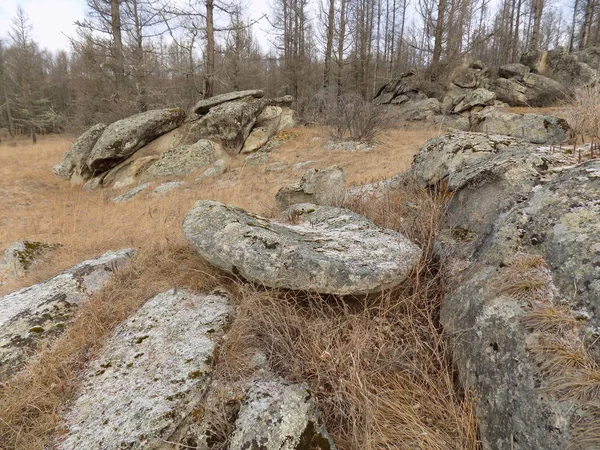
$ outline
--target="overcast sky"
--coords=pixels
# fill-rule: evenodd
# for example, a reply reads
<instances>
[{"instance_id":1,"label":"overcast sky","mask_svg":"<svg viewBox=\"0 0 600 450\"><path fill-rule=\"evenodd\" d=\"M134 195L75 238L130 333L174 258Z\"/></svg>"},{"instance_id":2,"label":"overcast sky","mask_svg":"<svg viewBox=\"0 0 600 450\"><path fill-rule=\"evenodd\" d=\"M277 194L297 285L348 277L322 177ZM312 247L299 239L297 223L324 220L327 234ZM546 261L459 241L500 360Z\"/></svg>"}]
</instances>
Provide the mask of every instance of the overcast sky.
<instances>
[{"instance_id":1,"label":"overcast sky","mask_svg":"<svg viewBox=\"0 0 600 450\"><path fill-rule=\"evenodd\" d=\"M84 18L86 9L85 0L0 0L0 38L6 38L12 20L16 14L17 7L20 3L30 20L33 30L33 34L40 47L55 51L59 49L69 49L67 36L75 36L74 22ZM269 0L250 0L246 3L251 5L245 13L252 18L260 18L264 13L270 13ZM265 50L268 46L265 33L269 26L264 20L255 27L255 32Z\"/></svg>"}]
</instances>

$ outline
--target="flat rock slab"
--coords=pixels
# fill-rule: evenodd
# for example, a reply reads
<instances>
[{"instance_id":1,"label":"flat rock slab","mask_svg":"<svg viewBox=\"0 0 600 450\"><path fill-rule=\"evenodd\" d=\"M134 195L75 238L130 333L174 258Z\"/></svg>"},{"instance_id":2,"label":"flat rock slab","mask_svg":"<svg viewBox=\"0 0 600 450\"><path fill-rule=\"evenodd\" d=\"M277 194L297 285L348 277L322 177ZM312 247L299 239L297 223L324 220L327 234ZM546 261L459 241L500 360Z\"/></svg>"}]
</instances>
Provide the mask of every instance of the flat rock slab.
<instances>
[{"instance_id":1,"label":"flat rock slab","mask_svg":"<svg viewBox=\"0 0 600 450\"><path fill-rule=\"evenodd\" d=\"M114 271L126 264L134 253L134 249L124 249L114 252L109 252L97 258L83 262L45 282L25 288L0 298L0 380L22 368L42 340L59 335L63 331L74 312L80 304L104 285Z\"/></svg>"},{"instance_id":2,"label":"flat rock slab","mask_svg":"<svg viewBox=\"0 0 600 450\"><path fill-rule=\"evenodd\" d=\"M248 391L240 409L231 440L230 450L262 449L267 450L335 450L335 444L324 427L317 407L310 393L305 385L291 384L278 381L263 381L254 383Z\"/></svg>"},{"instance_id":3,"label":"flat rock slab","mask_svg":"<svg viewBox=\"0 0 600 450\"><path fill-rule=\"evenodd\" d=\"M148 182L137 186L116 197L111 200L114 203L124 203L130 201L142 192L152 184Z\"/></svg>"},{"instance_id":4,"label":"flat rock slab","mask_svg":"<svg viewBox=\"0 0 600 450\"><path fill-rule=\"evenodd\" d=\"M250 214L243 210L212 201L198 201L185 218L183 224L183 234L207 261L224 270L241 276L248 280L272 287L340 295L357 295L375 292L398 285L404 280L421 257L421 249L398 232L380 228L364 217L345 209L311 205L298 205L285 213L294 224L284 224Z\"/></svg>"},{"instance_id":5,"label":"flat rock slab","mask_svg":"<svg viewBox=\"0 0 600 450\"><path fill-rule=\"evenodd\" d=\"M113 167L128 158L141 148L160 136L178 127L185 118L185 112L179 108L172 108L143 112L115 122L108 126L96 142L87 160L87 165L92 175L96 175Z\"/></svg>"},{"instance_id":6,"label":"flat rock slab","mask_svg":"<svg viewBox=\"0 0 600 450\"><path fill-rule=\"evenodd\" d=\"M236 91L215 96L207 99L203 99L197 102L192 111L196 114L205 114L209 112L212 107L228 102L237 100L248 97L257 98L262 98L265 93L261 90L247 90L243 91Z\"/></svg>"},{"instance_id":7,"label":"flat rock slab","mask_svg":"<svg viewBox=\"0 0 600 450\"><path fill-rule=\"evenodd\" d=\"M69 431L56 448L63 450L102 449L152 449L164 444L185 417L189 415L199 403L210 383L216 342L233 312L229 299L223 295L202 295L172 290L157 295L149 300L111 335L98 358L93 361L84 375L82 389L65 418Z\"/></svg>"}]
</instances>

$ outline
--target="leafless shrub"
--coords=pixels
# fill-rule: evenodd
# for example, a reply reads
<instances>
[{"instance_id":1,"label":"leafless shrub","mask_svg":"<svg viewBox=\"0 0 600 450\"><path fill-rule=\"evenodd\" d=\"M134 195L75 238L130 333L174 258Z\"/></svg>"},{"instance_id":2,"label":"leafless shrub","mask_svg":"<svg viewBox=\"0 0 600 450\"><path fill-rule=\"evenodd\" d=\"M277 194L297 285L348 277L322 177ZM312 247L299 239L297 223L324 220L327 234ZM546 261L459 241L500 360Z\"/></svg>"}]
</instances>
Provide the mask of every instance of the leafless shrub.
<instances>
[{"instance_id":1,"label":"leafless shrub","mask_svg":"<svg viewBox=\"0 0 600 450\"><path fill-rule=\"evenodd\" d=\"M344 94L338 97L333 90L323 90L314 97L314 111L315 121L321 123L329 128L332 138L339 140L348 140L364 142L373 142L378 136L392 125L392 119L388 114L385 108L376 105L364 99L359 94Z\"/></svg>"},{"instance_id":2,"label":"leafless shrub","mask_svg":"<svg viewBox=\"0 0 600 450\"><path fill-rule=\"evenodd\" d=\"M570 103L562 110L562 115L573 130L575 136L584 139L588 137L596 140L600 140L600 86L596 85L594 86L585 88L576 91Z\"/></svg>"}]
</instances>

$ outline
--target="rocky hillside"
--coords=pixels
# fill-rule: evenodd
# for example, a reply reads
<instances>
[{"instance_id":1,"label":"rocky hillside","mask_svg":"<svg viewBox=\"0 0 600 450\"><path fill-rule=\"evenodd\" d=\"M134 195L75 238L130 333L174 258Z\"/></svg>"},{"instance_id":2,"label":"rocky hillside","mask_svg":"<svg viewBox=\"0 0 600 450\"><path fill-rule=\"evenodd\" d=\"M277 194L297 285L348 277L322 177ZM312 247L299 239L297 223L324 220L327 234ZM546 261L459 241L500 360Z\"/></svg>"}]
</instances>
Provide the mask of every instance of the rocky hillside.
<instances>
[{"instance_id":1,"label":"rocky hillside","mask_svg":"<svg viewBox=\"0 0 600 450\"><path fill-rule=\"evenodd\" d=\"M432 129L403 125L369 146L328 142L318 130L293 127L289 99L263 100L261 91L243 91L200 102L187 116L180 110L151 111L106 126L97 125L75 140L53 171L61 178L51 179L49 157L36 173L23 173L25 194L4 186L6 209L13 217L2 225L28 232L18 244L8 240L2 263L6 291L0 300L0 443L7 449L357 449L554 449L599 447L598 300L600 296L600 163L588 146L575 150L558 145L570 139L568 124L552 116L507 113L482 88L484 68L472 64L452 79L463 98L445 101L452 112L485 132ZM428 102L411 84L409 75L378 93L379 102L400 105ZM76 232L85 223L87 252L102 249L101 255L57 273L80 244ZM42 226L22 211L26 201L49 219ZM51 185L60 196L48 210L49 196L34 197ZM76 217L51 221L52 210ZM413 158L403 168L400 152ZM62 178L85 186L72 188Z\"/></svg>"}]
</instances>

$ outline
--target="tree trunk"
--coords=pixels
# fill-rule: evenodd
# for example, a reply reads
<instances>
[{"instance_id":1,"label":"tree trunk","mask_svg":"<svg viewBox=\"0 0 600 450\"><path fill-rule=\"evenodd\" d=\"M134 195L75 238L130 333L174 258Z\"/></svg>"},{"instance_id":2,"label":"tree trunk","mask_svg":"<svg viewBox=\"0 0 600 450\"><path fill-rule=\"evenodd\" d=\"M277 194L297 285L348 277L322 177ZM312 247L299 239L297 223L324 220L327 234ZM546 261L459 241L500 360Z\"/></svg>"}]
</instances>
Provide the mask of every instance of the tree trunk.
<instances>
[{"instance_id":1,"label":"tree trunk","mask_svg":"<svg viewBox=\"0 0 600 450\"><path fill-rule=\"evenodd\" d=\"M327 37L325 57L324 66L324 82L323 84L326 89L330 83L331 62L333 49L334 27L335 0L329 0L328 22L327 29Z\"/></svg>"},{"instance_id":2,"label":"tree trunk","mask_svg":"<svg viewBox=\"0 0 600 450\"><path fill-rule=\"evenodd\" d=\"M122 86L124 79L124 56L122 39L120 9L120 0L110 0L111 10L111 29L113 37L114 55L113 55L115 62L115 69L118 87Z\"/></svg>"},{"instance_id":3,"label":"tree trunk","mask_svg":"<svg viewBox=\"0 0 600 450\"><path fill-rule=\"evenodd\" d=\"M539 48L539 43L541 23L543 10L543 0L533 0L532 8L533 24L532 32L531 37L529 48L530 51L537 51Z\"/></svg>"},{"instance_id":4,"label":"tree trunk","mask_svg":"<svg viewBox=\"0 0 600 450\"><path fill-rule=\"evenodd\" d=\"M442 50L442 44L444 28L444 22L446 6L446 0L439 0L438 7L436 24L435 29L434 42L434 46L432 58L432 67L435 68L439 63L441 58Z\"/></svg>"},{"instance_id":5,"label":"tree trunk","mask_svg":"<svg viewBox=\"0 0 600 450\"><path fill-rule=\"evenodd\" d=\"M341 0L340 21L340 28L338 40L338 62L337 85L337 94L339 98L342 93L343 69L344 55L344 51L346 28L346 0Z\"/></svg>"},{"instance_id":6,"label":"tree trunk","mask_svg":"<svg viewBox=\"0 0 600 450\"><path fill-rule=\"evenodd\" d=\"M594 10L594 0L587 0L585 11L584 21L582 27L581 40L580 38L579 48L583 49L587 47L591 26Z\"/></svg>"},{"instance_id":7,"label":"tree trunk","mask_svg":"<svg viewBox=\"0 0 600 450\"><path fill-rule=\"evenodd\" d=\"M207 35L206 50L206 71L204 81L204 98L211 98L214 94L214 83L215 61L215 50L214 27L214 21L213 17L214 11L214 0L206 0L206 31Z\"/></svg>"}]
</instances>

